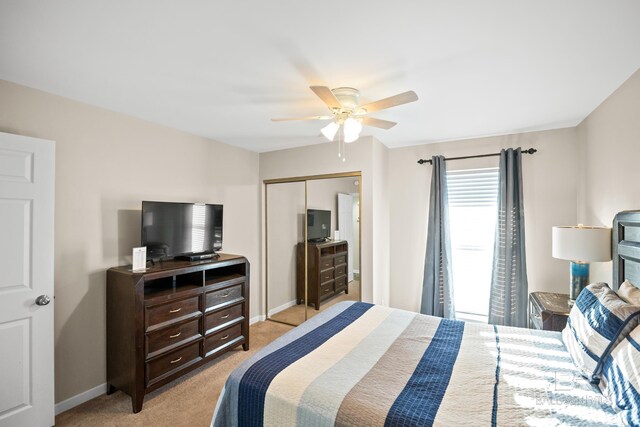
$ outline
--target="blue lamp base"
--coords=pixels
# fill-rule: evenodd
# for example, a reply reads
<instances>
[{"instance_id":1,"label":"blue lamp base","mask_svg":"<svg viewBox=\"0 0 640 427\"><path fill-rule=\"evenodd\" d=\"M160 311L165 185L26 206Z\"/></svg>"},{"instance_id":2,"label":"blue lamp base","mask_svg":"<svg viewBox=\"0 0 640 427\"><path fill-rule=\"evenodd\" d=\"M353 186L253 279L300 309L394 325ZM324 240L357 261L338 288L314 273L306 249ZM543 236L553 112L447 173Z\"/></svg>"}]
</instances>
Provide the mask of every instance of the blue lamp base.
<instances>
[{"instance_id":1,"label":"blue lamp base","mask_svg":"<svg viewBox=\"0 0 640 427\"><path fill-rule=\"evenodd\" d=\"M572 305L575 300L583 289L589 284L589 263L573 262L573 260L570 264L570 305Z\"/></svg>"}]
</instances>

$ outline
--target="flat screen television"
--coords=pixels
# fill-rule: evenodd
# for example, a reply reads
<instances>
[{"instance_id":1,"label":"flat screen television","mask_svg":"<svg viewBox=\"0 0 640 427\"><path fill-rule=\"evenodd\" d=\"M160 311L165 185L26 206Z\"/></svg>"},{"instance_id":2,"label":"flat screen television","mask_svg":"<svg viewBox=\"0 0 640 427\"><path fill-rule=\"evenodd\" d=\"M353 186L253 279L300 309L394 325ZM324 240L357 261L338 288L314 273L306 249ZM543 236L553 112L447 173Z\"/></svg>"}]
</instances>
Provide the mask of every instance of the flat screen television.
<instances>
[{"instance_id":1,"label":"flat screen television","mask_svg":"<svg viewBox=\"0 0 640 427\"><path fill-rule=\"evenodd\" d=\"M142 201L141 244L147 247L147 258L154 260L183 256L211 254L222 249L223 231L223 206L215 204L204 204Z\"/></svg>"},{"instance_id":2,"label":"flat screen television","mask_svg":"<svg viewBox=\"0 0 640 427\"><path fill-rule=\"evenodd\" d=\"M311 242L321 242L329 239L331 230L331 211L326 210L308 209L307 212L307 239Z\"/></svg>"}]
</instances>

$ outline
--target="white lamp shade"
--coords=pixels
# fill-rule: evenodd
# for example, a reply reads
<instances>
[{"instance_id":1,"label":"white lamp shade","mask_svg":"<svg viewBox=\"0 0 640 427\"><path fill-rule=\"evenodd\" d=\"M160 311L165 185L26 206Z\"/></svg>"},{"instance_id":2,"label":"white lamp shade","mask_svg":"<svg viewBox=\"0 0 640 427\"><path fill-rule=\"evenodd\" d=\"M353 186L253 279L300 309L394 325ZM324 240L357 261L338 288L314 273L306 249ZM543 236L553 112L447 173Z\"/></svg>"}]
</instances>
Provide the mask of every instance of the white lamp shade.
<instances>
[{"instance_id":1,"label":"white lamp shade","mask_svg":"<svg viewBox=\"0 0 640 427\"><path fill-rule=\"evenodd\" d=\"M605 227L579 226L571 226L569 227L553 227L552 232L552 257L560 259L569 260L577 262L602 262L612 260L611 249L611 228Z\"/></svg>"},{"instance_id":2,"label":"white lamp shade","mask_svg":"<svg viewBox=\"0 0 640 427\"><path fill-rule=\"evenodd\" d=\"M362 130L362 124L354 118L348 118L344 123L344 140L346 143L350 143L358 139L359 135Z\"/></svg>"},{"instance_id":3,"label":"white lamp shade","mask_svg":"<svg viewBox=\"0 0 640 427\"><path fill-rule=\"evenodd\" d=\"M339 128L339 126L336 122L332 122L328 124L328 125L321 129L321 133L330 141L333 141L337 132Z\"/></svg>"}]
</instances>

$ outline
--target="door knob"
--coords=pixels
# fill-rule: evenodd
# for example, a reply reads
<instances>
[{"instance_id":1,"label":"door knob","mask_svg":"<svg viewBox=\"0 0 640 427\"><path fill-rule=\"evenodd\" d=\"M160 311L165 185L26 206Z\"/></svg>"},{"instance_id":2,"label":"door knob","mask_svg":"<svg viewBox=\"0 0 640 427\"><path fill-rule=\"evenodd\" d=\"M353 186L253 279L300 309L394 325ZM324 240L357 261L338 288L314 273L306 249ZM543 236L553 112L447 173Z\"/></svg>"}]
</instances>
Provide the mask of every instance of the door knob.
<instances>
[{"instance_id":1,"label":"door knob","mask_svg":"<svg viewBox=\"0 0 640 427\"><path fill-rule=\"evenodd\" d=\"M46 295L41 295L36 298L35 303L40 306L44 306L49 304L50 302L50 297Z\"/></svg>"}]
</instances>

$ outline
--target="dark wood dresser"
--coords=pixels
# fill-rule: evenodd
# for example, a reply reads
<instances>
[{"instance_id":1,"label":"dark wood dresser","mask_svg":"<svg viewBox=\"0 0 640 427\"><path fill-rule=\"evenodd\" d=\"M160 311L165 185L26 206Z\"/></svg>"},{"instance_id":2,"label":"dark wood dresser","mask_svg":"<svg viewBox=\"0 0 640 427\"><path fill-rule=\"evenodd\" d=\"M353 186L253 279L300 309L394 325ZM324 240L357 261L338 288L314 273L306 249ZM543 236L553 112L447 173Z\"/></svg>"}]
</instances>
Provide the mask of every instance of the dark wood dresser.
<instances>
[{"instance_id":1,"label":"dark wood dresser","mask_svg":"<svg viewBox=\"0 0 640 427\"><path fill-rule=\"evenodd\" d=\"M307 272L308 278L308 303L314 305L315 309L319 310L321 302L343 291L348 294L348 241L331 241L320 243L307 243L308 253L308 268ZM304 253L305 243L301 242L297 246L297 304L303 303L305 295L304 290Z\"/></svg>"},{"instance_id":2,"label":"dark wood dresser","mask_svg":"<svg viewBox=\"0 0 640 427\"><path fill-rule=\"evenodd\" d=\"M201 365L240 345L245 351L249 349L249 262L242 256L221 254L218 260L201 262L179 261L167 261L161 262L141 273L133 273L130 266L110 268L107 272L107 373L108 395L119 389L131 396L133 412L140 412L145 394L179 377Z\"/></svg>"},{"instance_id":3,"label":"dark wood dresser","mask_svg":"<svg viewBox=\"0 0 640 427\"><path fill-rule=\"evenodd\" d=\"M557 331L561 331L565 328L570 310L569 303L569 295L565 294L542 292L532 292L529 297L529 328L534 329Z\"/></svg>"}]
</instances>

